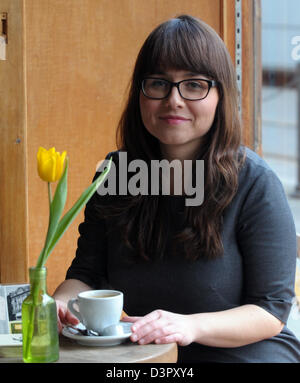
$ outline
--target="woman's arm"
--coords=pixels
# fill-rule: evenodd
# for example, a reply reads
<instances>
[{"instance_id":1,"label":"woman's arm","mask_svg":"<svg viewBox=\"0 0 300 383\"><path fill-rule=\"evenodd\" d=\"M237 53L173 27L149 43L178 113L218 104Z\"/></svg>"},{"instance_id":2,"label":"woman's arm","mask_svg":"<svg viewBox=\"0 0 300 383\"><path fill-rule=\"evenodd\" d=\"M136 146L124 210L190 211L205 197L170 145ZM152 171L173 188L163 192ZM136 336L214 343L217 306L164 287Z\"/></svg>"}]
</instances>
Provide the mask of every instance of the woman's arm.
<instances>
[{"instance_id":1,"label":"woman's arm","mask_svg":"<svg viewBox=\"0 0 300 383\"><path fill-rule=\"evenodd\" d=\"M237 347L263 340L274 336L281 332L284 325L280 320L259 306L250 304L245 305L228 310L217 312L191 315L194 323L193 329L196 336L195 341L209 346L220 347Z\"/></svg>"},{"instance_id":2,"label":"woman's arm","mask_svg":"<svg viewBox=\"0 0 300 383\"><path fill-rule=\"evenodd\" d=\"M283 329L283 323L274 316L259 306L249 304L220 312L204 313L185 315L177 314L161 310L156 310L149 314L143 317L127 317L122 319L125 321L133 322L131 341L136 341L141 344L145 344L153 342L158 343L169 343L176 342L180 345L185 346L193 342L215 347L237 347L256 342L276 335Z\"/></svg>"},{"instance_id":3,"label":"woman's arm","mask_svg":"<svg viewBox=\"0 0 300 383\"><path fill-rule=\"evenodd\" d=\"M56 289L53 295L54 299L62 301L66 303L72 298L76 297L80 292L93 289L91 287L77 279L68 279L61 283Z\"/></svg>"}]
</instances>

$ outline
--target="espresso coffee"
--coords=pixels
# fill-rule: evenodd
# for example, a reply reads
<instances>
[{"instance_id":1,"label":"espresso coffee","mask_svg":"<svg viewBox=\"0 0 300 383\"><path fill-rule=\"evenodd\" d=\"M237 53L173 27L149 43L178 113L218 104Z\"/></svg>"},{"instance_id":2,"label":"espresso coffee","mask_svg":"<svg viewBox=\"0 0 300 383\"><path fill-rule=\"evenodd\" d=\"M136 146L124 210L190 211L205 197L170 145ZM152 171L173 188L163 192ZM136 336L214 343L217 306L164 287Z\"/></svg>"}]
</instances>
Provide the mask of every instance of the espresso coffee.
<instances>
[{"instance_id":1,"label":"espresso coffee","mask_svg":"<svg viewBox=\"0 0 300 383\"><path fill-rule=\"evenodd\" d=\"M103 294L95 295L91 295L90 298L105 298L117 296L119 294L110 293L112 294Z\"/></svg>"}]
</instances>

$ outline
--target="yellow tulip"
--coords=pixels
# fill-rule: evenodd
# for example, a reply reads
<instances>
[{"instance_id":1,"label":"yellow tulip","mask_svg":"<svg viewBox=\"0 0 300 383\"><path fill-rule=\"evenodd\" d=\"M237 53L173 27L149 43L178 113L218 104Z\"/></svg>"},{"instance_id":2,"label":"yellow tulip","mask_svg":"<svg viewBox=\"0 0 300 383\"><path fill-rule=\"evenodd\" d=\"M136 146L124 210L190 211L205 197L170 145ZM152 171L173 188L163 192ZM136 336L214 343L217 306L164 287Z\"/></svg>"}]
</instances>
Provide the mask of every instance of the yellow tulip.
<instances>
[{"instance_id":1,"label":"yellow tulip","mask_svg":"<svg viewBox=\"0 0 300 383\"><path fill-rule=\"evenodd\" d=\"M53 182L57 181L61 178L64 168L64 163L66 156L66 150L61 154L58 152L56 152L54 147L48 150L42 147L40 147L37 154L37 161L38 173L41 179L47 182Z\"/></svg>"}]
</instances>

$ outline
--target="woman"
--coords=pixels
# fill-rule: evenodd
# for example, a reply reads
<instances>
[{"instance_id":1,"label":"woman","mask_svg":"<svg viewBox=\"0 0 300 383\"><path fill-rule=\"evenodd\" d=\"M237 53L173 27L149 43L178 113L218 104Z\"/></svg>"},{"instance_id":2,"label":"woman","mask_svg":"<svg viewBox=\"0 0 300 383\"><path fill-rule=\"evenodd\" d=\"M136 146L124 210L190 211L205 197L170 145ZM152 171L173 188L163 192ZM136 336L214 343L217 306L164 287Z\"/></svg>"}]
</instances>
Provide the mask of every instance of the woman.
<instances>
[{"instance_id":1,"label":"woman","mask_svg":"<svg viewBox=\"0 0 300 383\"><path fill-rule=\"evenodd\" d=\"M296 235L292 217L280 182L263 160L250 150L242 147L235 72L228 53L222 41L205 22L183 14L160 25L149 35L140 52L134 69L128 102L119 124L119 151L111 154L118 168L120 153L126 153L129 161L140 159L150 166L157 159L171 161L175 159L184 164L188 159L194 163L191 183L198 179L197 161L204 161L204 200L197 206L187 206L185 194L175 196L175 178L173 173L170 195L131 195L101 196L96 193L87 205L84 222L79 227L80 234L76 256L67 273L67 279L58 288L55 294L59 311L59 327L68 322L77 323L66 308L66 302L82 290L110 287L123 291L125 297L124 310L130 315L123 320L133 322L131 340L140 344L177 342L179 346L179 362L300 362L300 343L285 325L289 314L293 294L296 254ZM182 171L181 175L186 181L187 175Z\"/></svg>"}]
</instances>

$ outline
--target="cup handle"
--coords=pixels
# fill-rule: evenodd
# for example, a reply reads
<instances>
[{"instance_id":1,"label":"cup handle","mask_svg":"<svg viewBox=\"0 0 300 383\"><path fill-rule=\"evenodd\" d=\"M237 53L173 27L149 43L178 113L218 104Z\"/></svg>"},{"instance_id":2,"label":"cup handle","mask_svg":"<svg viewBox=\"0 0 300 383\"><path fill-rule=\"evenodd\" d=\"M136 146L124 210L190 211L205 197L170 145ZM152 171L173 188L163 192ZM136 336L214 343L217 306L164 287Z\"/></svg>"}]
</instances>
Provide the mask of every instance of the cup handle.
<instances>
[{"instance_id":1,"label":"cup handle","mask_svg":"<svg viewBox=\"0 0 300 383\"><path fill-rule=\"evenodd\" d=\"M68 301L68 308L71 312L73 314L81 321L79 322L82 322L82 318L79 312L74 308L74 306L75 302L78 306L78 300L77 298L73 298Z\"/></svg>"}]
</instances>

